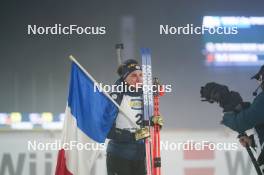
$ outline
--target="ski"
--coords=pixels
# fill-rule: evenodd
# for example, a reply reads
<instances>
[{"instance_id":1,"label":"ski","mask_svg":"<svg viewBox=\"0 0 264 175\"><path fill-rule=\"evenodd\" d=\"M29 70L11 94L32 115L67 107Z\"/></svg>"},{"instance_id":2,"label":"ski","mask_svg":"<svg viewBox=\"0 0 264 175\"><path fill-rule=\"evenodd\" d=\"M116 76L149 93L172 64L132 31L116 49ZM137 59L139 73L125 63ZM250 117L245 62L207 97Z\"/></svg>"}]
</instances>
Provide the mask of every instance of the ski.
<instances>
[{"instance_id":1,"label":"ski","mask_svg":"<svg viewBox=\"0 0 264 175\"><path fill-rule=\"evenodd\" d=\"M160 147L160 126L157 122L153 122L153 121L157 121L160 115L159 108L159 96L164 95L159 92L159 90L158 86L160 86L157 78L152 79L152 74L151 57L150 50L148 49L146 50L147 54L147 68L148 86L151 87L155 87L150 89L148 94L149 108L149 114L153 123L153 127L151 127L150 132L152 144L152 171L153 175L160 175L161 173L161 166ZM155 86L152 85L154 84Z\"/></svg>"},{"instance_id":2,"label":"ski","mask_svg":"<svg viewBox=\"0 0 264 175\"><path fill-rule=\"evenodd\" d=\"M150 120L151 116L150 113L152 111L148 111L151 110L149 106L149 102L148 81L148 72L147 72L149 67L148 62L147 50L145 49L141 49L142 61L142 65L143 83L143 114L144 118L143 123L143 127L147 128L148 132L151 133L151 125ZM146 167L147 175L153 175L152 172L152 146L151 137L149 137L144 140L145 144L146 158Z\"/></svg>"},{"instance_id":3,"label":"ski","mask_svg":"<svg viewBox=\"0 0 264 175\"><path fill-rule=\"evenodd\" d=\"M147 175L161 175L161 169L160 146L160 127L161 126L156 123L155 122L152 126L152 117L154 117L153 119L159 118L160 115L159 110L159 96L161 95L158 91L158 86L159 86L157 78L153 79L155 80L154 83L152 77L152 73L151 58L150 49L141 49L142 57L142 61L143 83L143 91L144 111L143 109L144 117L144 127L148 127L147 128L150 134L150 138L145 139L146 157L146 163ZM156 91L157 92L153 93L153 82L154 84L155 82Z\"/></svg>"}]
</instances>

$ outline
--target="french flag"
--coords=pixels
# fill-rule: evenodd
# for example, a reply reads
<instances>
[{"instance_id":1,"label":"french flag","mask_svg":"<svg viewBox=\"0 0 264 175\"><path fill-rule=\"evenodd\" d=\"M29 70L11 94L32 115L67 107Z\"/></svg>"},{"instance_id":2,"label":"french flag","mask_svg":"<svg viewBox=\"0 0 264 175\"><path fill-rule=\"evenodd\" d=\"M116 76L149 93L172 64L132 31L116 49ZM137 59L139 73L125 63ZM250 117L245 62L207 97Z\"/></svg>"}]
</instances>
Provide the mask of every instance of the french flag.
<instances>
[{"instance_id":1,"label":"french flag","mask_svg":"<svg viewBox=\"0 0 264 175\"><path fill-rule=\"evenodd\" d=\"M108 133L110 130L115 119L118 109L116 105L113 101L107 94L99 91L100 90L94 91L95 80L88 74L78 62L72 57L71 75L70 80L68 101L65 113L65 118L62 136L62 143L69 143L73 141L84 145L89 143L90 145L104 143ZM92 168L99 154L99 150L90 150L84 149L80 150L73 146L71 150L64 147L59 151L55 175L92 175Z\"/></svg>"}]
</instances>

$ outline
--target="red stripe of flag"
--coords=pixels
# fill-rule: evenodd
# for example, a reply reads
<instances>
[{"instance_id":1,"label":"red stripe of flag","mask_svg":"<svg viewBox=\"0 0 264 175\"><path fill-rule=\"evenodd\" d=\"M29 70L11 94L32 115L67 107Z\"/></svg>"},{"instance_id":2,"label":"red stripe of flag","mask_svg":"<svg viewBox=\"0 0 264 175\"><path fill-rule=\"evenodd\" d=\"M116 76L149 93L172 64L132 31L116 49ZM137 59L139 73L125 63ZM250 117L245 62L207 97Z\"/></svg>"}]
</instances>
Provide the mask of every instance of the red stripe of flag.
<instances>
[{"instance_id":1,"label":"red stripe of flag","mask_svg":"<svg viewBox=\"0 0 264 175\"><path fill-rule=\"evenodd\" d=\"M65 154L65 150L63 149L61 149L58 154L57 164L56 169L55 175L73 175L72 173L68 171L66 164Z\"/></svg>"}]
</instances>

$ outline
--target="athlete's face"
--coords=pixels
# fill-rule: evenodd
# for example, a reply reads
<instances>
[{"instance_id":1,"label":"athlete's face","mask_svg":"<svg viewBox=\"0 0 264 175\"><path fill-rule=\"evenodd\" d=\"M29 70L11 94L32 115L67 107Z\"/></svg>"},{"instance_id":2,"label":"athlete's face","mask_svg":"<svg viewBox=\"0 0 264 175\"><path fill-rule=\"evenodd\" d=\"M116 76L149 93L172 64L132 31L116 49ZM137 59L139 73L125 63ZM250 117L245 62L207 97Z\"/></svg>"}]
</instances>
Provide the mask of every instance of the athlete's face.
<instances>
[{"instance_id":1,"label":"athlete's face","mask_svg":"<svg viewBox=\"0 0 264 175\"><path fill-rule=\"evenodd\" d=\"M132 72L126 77L125 81L130 85L135 86L138 84L140 87L142 84L142 71L140 70L136 70Z\"/></svg>"}]
</instances>

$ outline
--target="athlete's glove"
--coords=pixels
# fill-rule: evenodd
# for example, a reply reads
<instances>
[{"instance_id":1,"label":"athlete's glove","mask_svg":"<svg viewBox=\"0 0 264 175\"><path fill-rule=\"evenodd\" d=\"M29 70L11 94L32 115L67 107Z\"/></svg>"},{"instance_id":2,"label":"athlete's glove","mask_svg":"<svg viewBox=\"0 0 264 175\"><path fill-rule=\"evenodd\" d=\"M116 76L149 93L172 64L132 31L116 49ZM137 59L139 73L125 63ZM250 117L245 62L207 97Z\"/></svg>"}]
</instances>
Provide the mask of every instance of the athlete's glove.
<instances>
[{"instance_id":1,"label":"athlete's glove","mask_svg":"<svg viewBox=\"0 0 264 175\"><path fill-rule=\"evenodd\" d=\"M144 127L139 129L135 132L135 140L139 140L144 139L150 137L149 127L148 129L148 127Z\"/></svg>"},{"instance_id":2,"label":"athlete's glove","mask_svg":"<svg viewBox=\"0 0 264 175\"><path fill-rule=\"evenodd\" d=\"M163 118L163 117L159 115L160 116L156 116L152 117L152 122L154 126L156 124L160 126L161 129L164 123Z\"/></svg>"}]
</instances>

